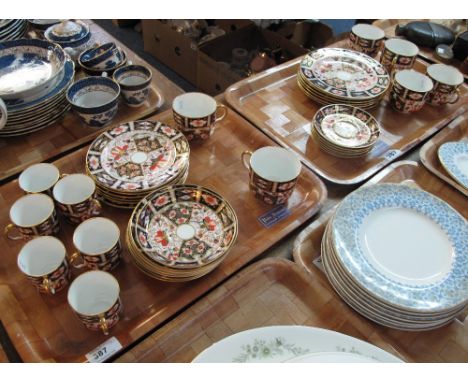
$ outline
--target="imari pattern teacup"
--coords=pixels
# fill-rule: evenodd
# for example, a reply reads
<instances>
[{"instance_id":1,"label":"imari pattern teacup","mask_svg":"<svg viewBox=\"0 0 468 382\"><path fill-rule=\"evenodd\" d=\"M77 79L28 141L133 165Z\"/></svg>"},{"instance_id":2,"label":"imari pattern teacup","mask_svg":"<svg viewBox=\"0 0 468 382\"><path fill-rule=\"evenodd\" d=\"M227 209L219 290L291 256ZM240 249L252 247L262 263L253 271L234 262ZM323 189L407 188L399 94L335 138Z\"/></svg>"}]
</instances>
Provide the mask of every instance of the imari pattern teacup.
<instances>
[{"instance_id":1,"label":"imari pattern teacup","mask_svg":"<svg viewBox=\"0 0 468 382\"><path fill-rule=\"evenodd\" d=\"M459 89L464 80L462 73L454 67L443 64L432 64L427 69L427 74L432 80L434 84L433 90L429 94L427 98L427 103L434 105L455 104L459 99Z\"/></svg>"},{"instance_id":2,"label":"imari pattern teacup","mask_svg":"<svg viewBox=\"0 0 468 382\"><path fill-rule=\"evenodd\" d=\"M78 251L72 255L70 260L75 268L81 268L86 267L92 269L98 269L108 271L112 270L120 264L121 254L120 231L118 226L110 219L99 217L95 217L87 220L81 223L76 229L73 236L73 241L74 245ZM83 263L77 264L75 261L81 257Z\"/></svg>"},{"instance_id":3,"label":"imari pattern teacup","mask_svg":"<svg viewBox=\"0 0 468 382\"><path fill-rule=\"evenodd\" d=\"M68 302L86 328L96 331L101 330L105 335L109 335L109 329L116 325L119 320L119 315L122 310L122 304L119 296L120 288L117 280L109 273L97 270L83 273L73 281L68 291Z\"/></svg>"},{"instance_id":4,"label":"imari pattern teacup","mask_svg":"<svg viewBox=\"0 0 468 382\"><path fill-rule=\"evenodd\" d=\"M10 210L10 219L12 223L8 224L5 228L5 233L10 240L18 240L22 239L27 240L37 236L46 236L58 234L59 229L59 221L56 212L53 200L48 196L44 194L39 193L37 194L28 194L18 199L12 206ZM13 229L17 231L17 235L12 234Z\"/></svg>"},{"instance_id":5,"label":"imari pattern teacup","mask_svg":"<svg viewBox=\"0 0 468 382\"><path fill-rule=\"evenodd\" d=\"M35 238L24 245L19 254L17 261L19 269L23 272L36 288L39 292L54 295L68 285L71 276L70 269L66 256L66 251L64 246L61 241L54 237L50 236L44 236Z\"/></svg>"},{"instance_id":6,"label":"imari pattern teacup","mask_svg":"<svg viewBox=\"0 0 468 382\"><path fill-rule=\"evenodd\" d=\"M93 179L84 174L71 174L65 176L56 183L53 189L53 196L57 204L58 209L67 220L73 224L77 224L91 217L100 215L101 207L100 203L95 197L96 188Z\"/></svg>"},{"instance_id":7,"label":"imari pattern teacup","mask_svg":"<svg viewBox=\"0 0 468 382\"><path fill-rule=\"evenodd\" d=\"M45 193L52 197L52 188L60 178L59 170L53 164L45 163L40 163L29 166L21 173L18 180L20 188L26 193Z\"/></svg>"},{"instance_id":8,"label":"imari pattern teacup","mask_svg":"<svg viewBox=\"0 0 468 382\"><path fill-rule=\"evenodd\" d=\"M375 26L367 24L357 24L353 26L351 31L349 35L349 45L350 49L360 52L364 53L372 57L375 57L381 49L385 34L383 30Z\"/></svg>"},{"instance_id":9,"label":"imari pattern teacup","mask_svg":"<svg viewBox=\"0 0 468 382\"><path fill-rule=\"evenodd\" d=\"M249 170L249 184L250 188L260 200L268 204L282 204L286 203L293 192L297 182L301 169L301 163L294 155L284 148L276 147L264 147L257 150L253 153L249 151L243 152L241 158L245 167ZM247 162L248 157L251 159Z\"/></svg>"},{"instance_id":10,"label":"imari pattern teacup","mask_svg":"<svg viewBox=\"0 0 468 382\"><path fill-rule=\"evenodd\" d=\"M433 86L432 80L428 77L420 73L413 70L403 70L396 73L390 98L390 102L394 109L400 112L407 113L419 111L426 104L426 99Z\"/></svg>"},{"instance_id":11,"label":"imari pattern teacup","mask_svg":"<svg viewBox=\"0 0 468 382\"><path fill-rule=\"evenodd\" d=\"M390 75L397 71L412 68L416 59L419 49L414 43L403 39L393 38L385 41L384 45L384 49L380 58L380 62L387 70Z\"/></svg>"},{"instance_id":12,"label":"imari pattern teacup","mask_svg":"<svg viewBox=\"0 0 468 382\"><path fill-rule=\"evenodd\" d=\"M172 105L174 119L177 125L178 129L182 131L188 140L206 140L212 135L215 129L215 124L225 118L227 114L227 110L226 106L218 104L214 98L202 93L193 92L183 94L175 98ZM217 117L217 110L222 110L222 114Z\"/></svg>"}]
</instances>

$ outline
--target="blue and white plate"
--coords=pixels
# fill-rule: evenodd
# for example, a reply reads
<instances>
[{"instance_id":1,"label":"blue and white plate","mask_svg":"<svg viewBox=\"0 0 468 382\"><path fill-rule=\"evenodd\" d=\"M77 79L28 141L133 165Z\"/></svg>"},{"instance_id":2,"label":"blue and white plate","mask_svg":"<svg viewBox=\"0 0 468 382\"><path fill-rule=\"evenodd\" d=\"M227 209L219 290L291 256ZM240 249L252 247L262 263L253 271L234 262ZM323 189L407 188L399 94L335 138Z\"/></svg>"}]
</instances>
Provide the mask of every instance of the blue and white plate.
<instances>
[{"instance_id":1,"label":"blue and white plate","mask_svg":"<svg viewBox=\"0 0 468 382\"><path fill-rule=\"evenodd\" d=\"M447 171L459 184L468 189L468 142L448 142L443 144L439 147L438 154L440 162Z\"/></svg>"},{"instance_id":2,"label":"blue and white plate","mask_svg":"<svg viewBox=\"0 0 468 382\"><path fill-rule=\"evenodd\" d=\"M336 253L337 259L352 278L362 289L378 299L406 311L423 312L439 312L451 310L468 302L468 227L465 219L447 203L424 191L403 185L389 184L380 184L359 189L347 196L336 210L331 229L331 241Z\"/></svg>"},{"instance_id":3,"label":"blue and white plate","mask_svg":"<svg viewBox=\"0 0 468 382\"><path fill-rule=\"evenodd\" d=\"M0 43L0 97L5 100L21 100L29 97L33 97L45 90L45 89L53 87L54 80L62 73L66 59L65 53L58 45L45 41L34 39L19 39L21 40L8 41Z\"/></svg>"}]
</instances>

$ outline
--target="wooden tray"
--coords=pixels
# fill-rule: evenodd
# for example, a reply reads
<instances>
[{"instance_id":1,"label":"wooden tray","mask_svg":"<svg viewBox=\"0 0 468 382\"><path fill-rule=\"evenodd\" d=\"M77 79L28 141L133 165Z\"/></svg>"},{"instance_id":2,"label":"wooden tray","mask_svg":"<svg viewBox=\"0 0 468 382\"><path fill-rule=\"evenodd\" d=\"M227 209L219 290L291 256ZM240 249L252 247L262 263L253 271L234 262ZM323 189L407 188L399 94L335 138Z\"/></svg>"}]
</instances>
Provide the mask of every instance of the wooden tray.
<instances>
[{"instance_id":1,"label":"wooden tray","mask_svg":"<svg viewBox=\"0 0 468 382\"><path fill-rule=\"evenodd\" d=\"M441 145L446 142L451 142L455 141L468 140L468 113L463 114L465 115L460 116L450 123L447 127L424 144L420 151L420 158L425 167L440 178L454 187L466 196L468 196L468 191L451 177L441 164L438 155L438 150Z\"/></svg>"},{"instance_id":2,"label":"wooden tray","mask_svg":"<svg viewBox=\"0 0 468 382\"><path fill-rule=\"evenodd\" d=\"M74 112L70 111L59 122L41 130L24 136L7 138L0 138L0 148L2 155L0 162L0 182L18 173L28 166L33 163L49 160L57 155L66 153L91 141L101 131L83 124L78 118ZM127 58L135 64L142 64L150 67L152 72L151 92L148 100L144 106L136 108L127 107L121 100L117 115L111 123L111 126L125 121L142 119L153 114L162 107L169 108L174 97L182 93L181 89L169 80L156 69L138 56L129 48L115 39L96 24L90 20L83 20L89 24L94 41L102 43L111 41L115 41L127 53ZM76 78L84 76L83 72L77 70Z\"/></svg>"},{"instance_id":3,"label":"wooden tray","mask_svg":"<svg viewBox=\"0 0 468 382\"><path fill-rule=\"evenodd\" d=\"M442 328L426 332L408 332L387 328L374 323L364 317L360 316L368 325L369 330L380 334L389 340L389 344L400 350L405 351L415 362L468 362L468 318L465 318L466 312L461 318ZM468 210L466 206L466 198L448 185L430 173L422 166L410 161L401 161L389 166L366 184L373 184L386 182L391 183L397 183L406 182L417 186L445 200L465 216L468 217ZM333 295L340 305L337 315L357 314L336 294L326 278L325 274L314 265L313 261L320 256L320 245L325 227L334 210L332 209L315 221L298 236L294 244L293 258L295 262L308 271L312 279L316 282L320 281L326 284L325 290Z\"/></svg>"},{"instance_id":4,"label":"wooden tray","mask_svg":"<svg viewBox=\"0 0 468 382\"><path fill-rule=\"evenodd\" d=\"M215 271L196 281L176 284L160 282L147 277L134 266L125 248L123 255L123 263L113 273L120 283L124 312L118 325L111 330L110 336L117 337L124 349L148 333L252 260L310 218L318 211L326 197L326 190L320 179L307 168L302 169L297 188L287 205L291 215L269 228L264 228L256 218L272 208L255 199L248 187L248 173L241 163L240 154L245 150L253 150L266 145L275 145L271 140L230 109L228 115L221 123L208 144L192 145L188 182L200 184L216 190L228 200L236 211L239 221L239 233L237 241L227 258ZM66 301L66 291L52 297L41 296L17 269L16 257L23 243L9 240L3 234L0 240L2 256L0 264L0 319L20 356L25 361L85 361L84 355L106 340L107 336L86 330L72 312ZM20 195L17 180L0 187L0 228L7 224L9 207ZM86 147L55 162L62 173L84 172ZM131 211L105 207L102 215L112 219L119 225L122 235L125 230ZM64 222L59 237L64 243L69 254L73 252L72 237L74 227ZM154 118L163 121L171 118L172 113L168 111Z\"/></svg>"},{"instance_id":5,"label":"wooden tray","mask_svg":"<svg viewBox=\"0 0 468 382\"><path fill-rule=\"evenodd\" d=\"M232 278L175 319L116 360L118 362L189 362L202 351L214 343L234 333L258 327L274 325L304 325L324 328L341 332L374 344L404 359L404 355L388 345L386 340L357 315L352 313L344 315L340 311L341 302L328 291L321 281L311 279L303 269L287 259L267 259L255 263Z\"/></svg>"},{"instance_id":6,"label":"wooden tray","mask_svg":"<svg viewBox=\"0 0 468 382\"><path fill-rule=\"evenodd\" d=\"M426 104L421 112L410 114L402 114L395 111L384 100L379 107L369 110L382 125L382 134L373 150L365 158L351 159L343 159L332 156L321 151L310 135L312 126L311 121L320 106L312 101L301 91L296 82L296 74L301 57L241 81L228 88L225 93L226 100L232 107L282 146L292 148L301 158L302 162L321 176L335 183L344 184L355 184L363 181L442 128L454 118L468 108L468 87L463 84L461 98L457 104L436 108ZM427 64L419 59L414 67L424 73Z\"/></svg>"}]
</instances>

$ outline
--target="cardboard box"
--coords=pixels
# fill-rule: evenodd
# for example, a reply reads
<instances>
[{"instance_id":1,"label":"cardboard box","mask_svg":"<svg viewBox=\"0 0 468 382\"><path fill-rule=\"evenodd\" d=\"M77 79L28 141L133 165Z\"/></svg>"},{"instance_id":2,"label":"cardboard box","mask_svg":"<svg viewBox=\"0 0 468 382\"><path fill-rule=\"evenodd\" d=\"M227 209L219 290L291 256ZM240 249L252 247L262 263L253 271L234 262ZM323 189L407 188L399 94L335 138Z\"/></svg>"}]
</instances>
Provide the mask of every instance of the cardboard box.
<instances>
[{"instance_id":1,"label":"cardboard box","mask_svg":"<svg viewBox=\"0 0 468 382\"><path fill-rule=\"evenodd\" d=\"M298 45L275 32L262 29L253 25L236 31L208 42L199 48L198 57L198 65L197 86L199 90L208 94L215 95L224 91L227 87L240 80L244 77L231 69L229 65L222 64L222 62L230 64L232 55L233 48L243 48L251 51L257 49L261 49L268 48L273 49L281 47L286 56L286 61L305 54L308 50Z\"/></svg>"},{"instance_id":2,"label":"cardboard box","mask_svg":"<svg viewBox=\"0 0 468 382\"><path fill-rule=\"evenodd\" d=\"M150 53L156 58L190 82L195 85L197 80L197 52L198 46L188 37L174 30L167 20L144 19L142 20L144 47L144 50ZM214 20L215 24L224 29L226 33L230 33L239 29L252 25L252 22L248 20Z\"/></svg>"}]
</instances>

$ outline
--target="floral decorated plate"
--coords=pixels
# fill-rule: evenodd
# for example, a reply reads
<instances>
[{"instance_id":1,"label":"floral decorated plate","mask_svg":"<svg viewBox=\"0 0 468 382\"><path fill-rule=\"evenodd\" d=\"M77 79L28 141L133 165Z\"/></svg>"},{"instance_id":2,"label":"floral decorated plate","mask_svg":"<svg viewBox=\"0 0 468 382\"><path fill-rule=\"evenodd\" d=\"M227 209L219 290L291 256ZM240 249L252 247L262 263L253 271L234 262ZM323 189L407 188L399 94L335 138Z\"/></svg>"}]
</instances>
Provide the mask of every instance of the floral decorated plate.
<instances>
[{"instance_id":1,"label":"floral decorated plate","mask_svg":"<svg viewBox=\"0 0 468 382\"><path fill-rule=\"evenodd\" d=\"M132 239L141 251L150 259L162 265L175 268L196 268L205 266L223 256L232 246L237 238L238 230L238 221L234 210L224 198L215 192L201 186L193 185L174 185L160 188L140 201L134 211L130 220Z\"/></svg>"},{"instance_id":2,"label":"floral decorated plate","mask_svg":"<svg viewBox=\"0 0 468 382\"><path fill-rule=\"evenodd\" d=\"M189 143L181 132L159 122L149 121L136 121L123 124L101 134L91 144L87 154L86 161L87 170L99 185L107 189L120 191L135 192L157 188L171 182L185 171L189 160Z\"/></svg>"},{"instance_id":3,"label":"floral decorated plate","mask_svg":"<svg viewBox=\"0 0 468 382\"><path fill-rule=\"evenodd\" d=\"M304 57L300 65L300 73L302 77L306 79L313 88L317 88L338 98L345 99L366 99L380 97L386 92L390 84L390 78L385 68L377 61L365 54L345 49L333 48L322 48L310 53Z\"/></svg>"},{"instance_id":4,"label":"floral decorated plate","mask_svg":"<svg viewBox=\"0 0 468 382\"><path fill-rule=\"evenodd\" d=\"M378 123L373 116L361 109L343 104L336 104L323 107L318 110L314 117L314 124L321 135L329 141L339 146L350 147L358 147L369 146L375 143L380 133L380 128Z\"/></svg>"},{"instance_id":5,"label":"floral decorated plate","mask_svg":"<svg viewBox=\"0 0 468 382\"><path fill-rule=\"evenodd\" d=\"M468 189L468 142L448 142L443 144L439 147L438 154L440 161L443 166L452 177L453 178L464 187Z\"/></svg>"},{"instance_id":6,"label":"floral decorated plate","mask_svg":"<svg viewBox=\"0 0 468 382\"><path fill-rule=\"evenodd\" d=\"M225 338L201 352L192 362L239 362L274 363L300 361L300 357L325 357L325 353L334 353L336 358L344 359L348 358L347 363L351 355L363 357L362 362L384 362L402 362L402 360L383 350L371 344L335 331L305 326L270 326L243 331ZM343 357L338 357L339 353L343 353Z\"/></svg>"},{"instance_id":7,"label":"floral decorated plate","mask_svg":"<svg viewBox=\"0 0 468 382\"><path fill-rule=\"evenodd\" d=\"M423 312L439 312L452 309L468 301L468 226L465 219L447 203L427 192L404 185L383 184L360 188L347 196L336 210L331 231L332 243L338 260L360 287L380 300L408 311Z\"/></svg>"}]
</instances>

